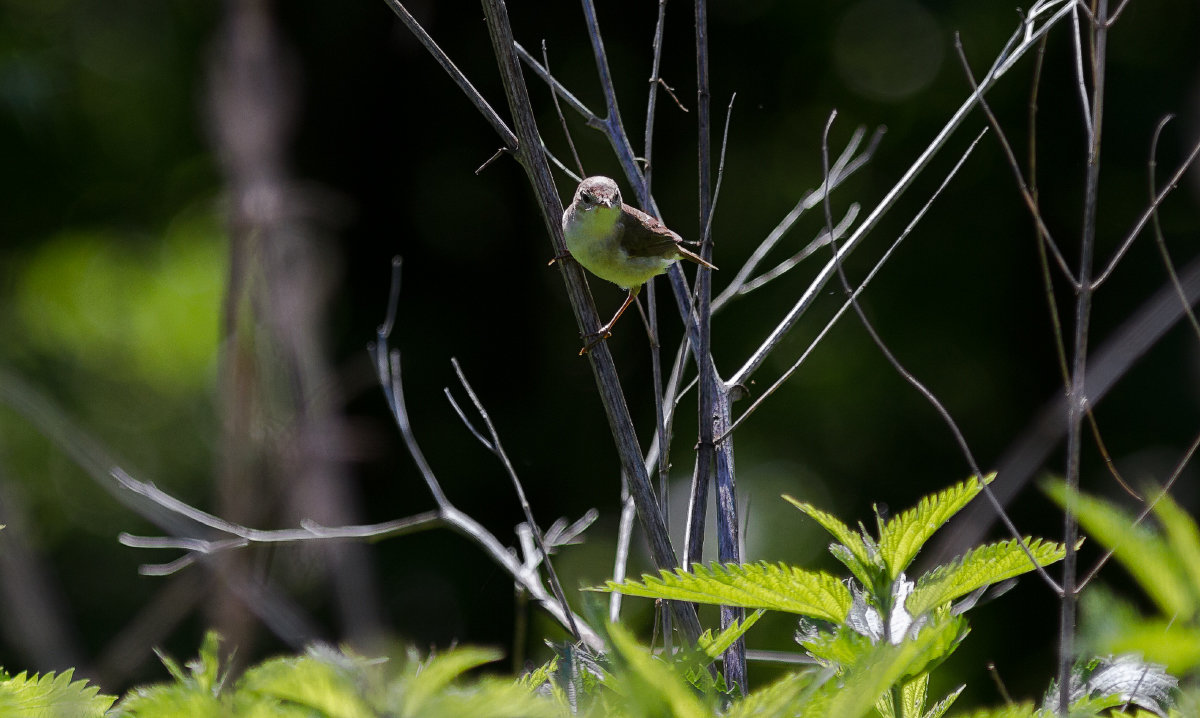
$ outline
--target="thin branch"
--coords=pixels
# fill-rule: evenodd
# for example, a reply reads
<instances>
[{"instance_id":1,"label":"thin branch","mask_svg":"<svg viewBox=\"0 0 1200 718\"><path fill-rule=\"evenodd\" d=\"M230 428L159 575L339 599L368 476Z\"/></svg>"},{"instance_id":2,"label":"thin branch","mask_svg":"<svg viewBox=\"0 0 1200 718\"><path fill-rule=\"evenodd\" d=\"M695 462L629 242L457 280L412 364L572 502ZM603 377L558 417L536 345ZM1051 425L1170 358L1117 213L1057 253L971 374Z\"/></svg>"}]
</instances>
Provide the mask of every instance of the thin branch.
<instances>
[{"instance_id":1,"label":"thin branch","mask_svg":"<svg viewBox=\"0 0 1200 718\"><path fill-rule=\"evenodd\" d=\"M713 302L713 312L717 312L736 296L750 291L745 288L758 266L805 212L819 205L824 191L821 186L806 193L790 212L786 215L757 247L719 296ZM836 188L856 171L872 159L885 131L883 127L877 128L867 146L859 155L855 155L865 135L865 127L861 126L855 130L842 153L833 165L830 186Z\"/></svg>"},{"instance_id":2,"label":"thin branch","mask_svg":"<svg viewBox=\"0 0 1200 718\"><path fill-rule=\"evenodd\" d=\"M1092 120L1088 128L1088 146L1084 193L1083 216L1077 277L1071 382L1068 398L1065 481L1068 493L1063 519L1063 541L1065 553L1062 563L1062 596L1060 602L1058 660L1058 712L1065 717L1069 708L1071 667L1074 661L1074 640L1078 595L1076 586L1078 525L1075 514L1074 495L1079 489L1082 442L1081 433L1083 415L1089 403L1085 380L1087 368L1089 331L1093 296L1097 284L1092 281L1096 237L1102 121L1104 108L1107 35L1107 0L1096 0L1096 23L1091 34L1092 95L1091 100Z\"/></svg>"},{"instance_id":3,"label":"thin branch","mask_svg":"<svg viewBox=\"0 0 1200 718\"><path fill-rule=\"evenodd\" d=\"M795 362L736 419L725 433L717 439L718 443L735 430L747 419L796 372L832 328L851 307L853 299L863 292L918 223L963 165L987 131L986 127L971 143L948 173L939 186L900 234L882 255L866 276L813 339ZM836 253L844 251L844 247ZM729 383L733 385L732 378Z\"/></svg>"},{"instance_id":4,"label":"thin branch","mask_svg":"<svg viewBox=\"0 0 1200 718\"><path fill-rule=\"evenodd\" d=\"M1136 362L1168 332L1184 315L1175 286L1165 285L1158 290L1109 335L1090 360L1084 384L1088 389L1088 407L1095 407ZM1029 480L1043 470L1046 462L1065 432L1066 398L1060 387L1051 393L1025 432L1004 451L996 465L997 480L992 484L1001 503L1008 504ZM923 563L928 567L947 560L984 539L991 526L991 513L984 507L969 506L935 539L936 544L923 553ZM1184 304L1194 306L1200 299L1200 259L1196 259L1178 274L1185 296Z\"/></svg>"},{"instance_id":5,"label":"thin branch","mask_svg":"<svg viewBox=\"0 0 1200 718\"><path fill-rule=\"evenodd\" d=\"M551 91L551 97L565 137L570 149L580 176L585 177L587 176L561 108L558 93ZM547 46L544 38L541 45L544 66L549 74L549 64Z\"/></svg>"},{"instance_id":6,"label":"thin branch","mask_svg":"<svg viewBox=\"0 0 1200 718\"><path fill-rule=\"evenodd\" d=\"M575 640L580 640L580 633L551 560L541 531L534 518L532 510L522 484L500 441L499 435L488 413L467 379L457 360L452 358L451 361L459 381L486 427L491 439L490 443L485 440L467 423L471 431L479 437L484 446L499 459L512 482L534 542L546 567L547 574L552 591L562 607L563 613L568 618L568 629Z\"/></svg>"},{"instance_id":7,"label":"thin branch","mask_svg":"<svg viewBox=\"0 0 1200 718\"><path fill-rule=\"evenodd\" d=\"M545 156L540 150L539 136L505 6L501 0L482 0L494 51L519 140L517 159L525 169L541 210L546 231L556 256L565 253L561 227L562 203L553 182ZM588 355L623 471L627 475L655 566L661 569L671 569L677 564L677 558L661 520L640 447L611 354L605 343L600 343ZM581 269L575 261L557 262L580 329L584 333L594 332L601 324ZM689 641L695 641L701 633L700 623L693 607L676 602L672 605L684 634Z\"/></svg>"},{"instance_id":8,"label":"thin branch","mask_svg":"<svg viewBox=\"0 0 1200 718\"><path fill-rule=\"evenodd\" d=\"M738 289L734 296L743 296L764 286L768 283L782 276L809 257L814 255L822 248L830 244L830 234L822 228L821 233L798 252L764 273L748 281ZM861 206L857 203L851 203L842 219L834 228L833 238L838 239L843 237L857 219Z\"/></svg>"},{"instance_id":9,"label":"thin branch","mask_svg":"<svg viewBox=\"0 0 1200 718\"><path fill-rule=\"evenodd\" d=\"M1156 506L1170 491L1200 447L1200 435L1197 435L1179 461L1166 482L1146 506L1137 515L1132 525L1137 526L1151 513ZM1119 544L1111 546L1088 573L1079 581L1078 590L1082 591L1085 586L1090 583L1113 556L1119 548Z\"/></svg>"},{"instance_id":10,"label":"thin branch","mask_svg":"<svg viewBox=\"0 0 1200 718\"><path fill-rule=\"evenodd\" d=\"M1157 207L1153 207L1152 216L1152 229L1157 246L1172 284L1181 300L1181 305L1196 335L1200 338L1200 323L1188 303L1183 289L1166 245L1164 236L1160 225ZM1152 204L1156 195L1156 184L1155 171L1157 164L1157 148L1161 134L1166 125L1173 119L1174 115L1167 115L1157 125L1152 137L1148 167L1148 182L1149 194Z\"/></svg>"},{"instance_id":11,"label":"thin branch","mask_svg":"<svg viewBox=\"0 0 1200 718\"><path fill-rule=\"evenodd\" d=\"M1189 154L1173 174L1168 183L1154 198L1151 204L1140 216L1102 272L1098 274L1093 284L1093 288L1097 288L1106 281L1142 230L1155 214L1159 206L1172 191L1176 189L1184 174L1191 165L1200 155L1200 140L1193 147Z\"/></svg>"},{"instance_id":12,"label":"thin branch","mask_svg":"<svg viewBox=\"0 0 1200 718\"><path fill-rule=\"evenodd\" d=\"M921 394L934 409L950 431L971 471L987 492L987 486L982 480L984 475L962 431L948 410L932 391L902 364L879 335L858 301L857 294L849 281L837 252L836 240L831 239L831 247L835 259L838 276L847 299L872 340L888 362L902 378ZM993 498L1001 517L1030 560L1033 567L1054 590L1058 592L1058 586L1039 563L1012 521ZM828 177L829 166L828 135L837 114L834 109L826 123L822 137L822 158L823 176ZM832 237L833 227L831 201L827 190L823 204L826 230Z\"/></svg>"},{"instance_id":13,"label":"thin branch","mask_svg":"<svg viewBox=\"0 0 1200 718\"><path fill-rule=\"evenodd\" d=\"M1079 283L1073 274L1042 218L1036 201L1029 190L1013 151L1002 128L976 83L973 72L966 57L960 36L955 33L955 47L967 78L973 91L977 93L980 106L993 130L997 136L1009 165L1014 174L1016 185L1035 223L1044 243L1049 247L1061 271L1073 287L1078 287Z\"/></svg>"},{"instance_id":14,"label":"thin branch","mask_svg":"<svg viewBox=\"0 0 1200 718\"><path fill-rule=\"evenodd\" d=\"M408 11L399 0L384 0L406 27L446 72L498 134L508 150L512 152L517 146L517 137L480 93Z\"/></svg>"},{"instance_id":15,"label":"thin branch","mask_svg":"<svg viewBox=\"0 0 1200 718\"><path fill-rule=\"evenodd\" d=\"M910 186L958 128L984 91L988 90L1047 32L1070 12L1072 0L1054 0L1035 4L1025 21L1011 37L991 69L978 84L979 90L968 96L930 143L852 235L840 245L839 256L844 257L850 254ZM751 377L812 305L834 273L834 260L829 261L790 310L740 368L726 383L731 386L748 385ZM1036 25L1035 20L1046 15L1041 25Z\"/></svg>"}]
</instances>

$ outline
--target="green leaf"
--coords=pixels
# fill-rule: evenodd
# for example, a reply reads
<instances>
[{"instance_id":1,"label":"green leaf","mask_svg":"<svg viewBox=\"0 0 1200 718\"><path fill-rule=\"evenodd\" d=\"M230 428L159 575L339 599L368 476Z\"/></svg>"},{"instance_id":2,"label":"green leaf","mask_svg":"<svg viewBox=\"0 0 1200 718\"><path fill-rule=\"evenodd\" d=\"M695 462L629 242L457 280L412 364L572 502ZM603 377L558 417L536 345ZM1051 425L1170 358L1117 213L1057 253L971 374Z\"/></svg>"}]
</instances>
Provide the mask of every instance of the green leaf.
<instances>
[{"instance_id":1,"label":"green leaf","mask_svg":"<svg viewBox=\"0 0 1200 718\"><path fill-rule=\"evenodd\" d=\"M900 687L900 718L921 718L927 698L929 681L929 673L923 673L905 682Z\"/></svg>"},{"instance_id":2,"label":"green leaf","mask_svg":"<svg viewBox=\"0 0 1200 718\"><path fill-rule=\"evenodd\" d=\"M430 697L442 691L453 681L469 670L500 659L504 655L497 650L462 646L429 658L417 671L416 675L410 682L402 700L402 713L408 715L420 715L424 704Z\"/></svg>"},{"instance_id":3,"label":"green leaf","mask_svg":"<svg viewBox=\"0 0 1200 718\"><path fill-rule=\"evenodd\" d=\"M40 718L52 718L58 716L70 716L74 718L102 717L117 698L100 694L97 686L88 686L86 681L72 681L73 669L69 669L59 674L51 673L29 677L25 672L0 680L0 716Z\"/></svg>"},{"instance_id":4,"label":"green leaf","mask_svg":"<svg viewBox=\"0 0 1200 718\"><path fill-rule=\"evenodd\" d=\"M879 565L860 535L833 515L823 511L806 502L801 502L788 495L783 495L784 499L812 518L837 540L836 541L848 551L849 555L834 554L865 586L874 585L873 567Z\"/></svg>"},{"instance_id":5,"label":"green leaf","mask_svg":"<svg viewBox=\"0 0 1200 718\"><path fill-rule=\"evenodd\" d=\"M886 642L875 644L859 661L844 670L840 687L823 691L804 714L805 718L858 718L872 709L881 695L904 678L918 676L932 664L944 658L965 635L966 625L962 618L952 617L925 627L915 638L906 640L897 645Z\"/></svg>"},{"instance_id":6,"label":"green leaf","mask_svg":"<svg viewBox=\"0 0 1200 718\"><path fill-rule=\"evenodd\" d=\"M1164 530L1169 547L1190 580L1193 600L1200 598L1200 532L1194 519L1176 503L1170 494L1163 493L1155 504L1155 514Z\"/></svg>"},{"instance_id":7,"label":"green leaf","mask_svg":"<svg viewBox=\"0 0 1200 718\"><path fill-rule=\"evenodd\" d=\"M1038 711L1031 702L1021 703L998 708L980 709L968 714L958 714L959 718L1040 718L1043 714Z\"/></svg>"},{"instance_id":8,"label":"green leaf","mask_svg":"<svg viewBox=\"0 0 1200 718\"><path fill-rule=\"evenodd\" d=\"M661 571L659 577L643 573L641 582L630 579L620 584L609 580L601 590L642 597L689 601L699 603L785 611L839 623L844 620L852 600L849 591L838 578L823 572L809 571L779 563L760 562L753 564L711 564L708 568L695 563L690 573L678 568L673 572Z\"/></svg>"},{"instance_id":9,"label":"green leaf","mask_svg":"<svg viewBox=\"0 0 1200 718\"><path fill-rule=\"evenodd\" d=\"M832 676L832 671L823 672L811 670L787 674L779 680L754 692L731 707L723 718L750 718L766 716L795 716L804 714L805 707L818 687Z\"/></svg>"},{"instance_id":10,"label":"green leaf","mask_svg":"<svg viewBox=\"0 0 1200 718\"><path fill-rule=\"evenodd\" d=\"M629 633L617 624L610 624L608 628L610 641L615 655L625 665L625 670L614 672L610 679L611 686L627 699L626 707L631 715L662 716L671 716L675 718L709 718L713 713L703 705L691 688L668 664L653 656L635 641Z\"/></svg>"},{"instance_id":11,"label":"green leaf","mask_svg":"<svg viewBox=\"0 0 1200 718\"><path fill-rule=\"evenodd\" d=\"M358 683L350 672L334 664L320 660L310 655L281 657L268 660L248 670L238 682L236 700L240 709L256 703L278 701L304 707L330 718L372 718L376 714L360 693Z\"/></svg>"},{"instance_id":12,"label":"green leaf","mask_svg":"<svg viewBox=\"0 0 1200 718\"><path fill-rule=\"evenodd\" d=\"M967 686L963 684L926 711L922 718L941 718Z\"/></svg>"},{"instance_id":13,"label":"green leaf","mask_svg":"<svg viewBox=\"0 0 1200 718\"><path fill-rule=\"evenodd\" d=\"M905 570L931 536L964 507L982 490L985 484L995 479L994 473L980 481L973 477L933 495L923 497L916 507L909 509L894 517L880 528L879 547L881 556L889 571L889 579L893 580Z\"/></svg>"},{"instance_id":14,"label":"green leaf","mask_svg":"<svg viewBox=\"0 0 1200 718\"><path fill-rule=\"evenodd\" d=\"M739 622L735 621L714 638L711 629L704 632L698 640L698 647L708 658L715 660L737 640L741 637L765 614L764 610L760 609Z\"/></svg>"},{"instance_id":15,"label":"green leaf","mask_svg":"<svg viewBox=\"0 0 1200 718\"><path fill-rule=\"evenodd\" d=\"M1180 561L1166 541L1143 524L1134 524L1134 518L1114 504L1085 494L1077 494L1072 502L1080 525L1087 534L1115 553L1114 558L1124 566L1165 616L1186 620L1195 615L1198 605ZM1062 481L1047 481L1042 483L1042 489L1055 501L1065 507L1067 499L1067 489Z\"/></svg>"},{"instance_id":16,"label":"green leaf","mask_svg":"<svg viewBox=\"0 0 1200 718\"><path fill-rule=\"evenodd\" d=\"M1026 573L1034 569L1027 555L1016 539L975 548L954 562L940 566L922 576L917 583L917 587L907 601L908 610L915 616L967 594L979 588ZM1062 559L1065 552L1062 544L1026 537L1024 541L1039 565L1044 566Z\"/></svg>"}]
</instances>

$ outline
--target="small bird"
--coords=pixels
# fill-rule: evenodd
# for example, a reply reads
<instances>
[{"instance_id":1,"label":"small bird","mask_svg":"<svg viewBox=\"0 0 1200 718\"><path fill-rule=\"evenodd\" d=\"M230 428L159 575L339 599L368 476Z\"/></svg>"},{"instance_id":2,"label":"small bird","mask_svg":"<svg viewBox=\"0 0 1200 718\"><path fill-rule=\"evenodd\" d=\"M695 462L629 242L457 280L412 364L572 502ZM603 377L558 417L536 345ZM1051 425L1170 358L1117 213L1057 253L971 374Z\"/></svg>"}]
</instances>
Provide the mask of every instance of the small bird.
<instances>
[{"instance_id":1,"label":"small bird","mask_svg":"<svg viewBox=\"0 0 1200 718\"><path fill-rule=\"evenodd\" d=\"M612 327L638 295L643 284L654 276L664 273L672 263L679 259L685 259L713 270L718 268L682 246L683 239L655 218L623 202L619 188L614 180L603 176L593 176L584 179L578 186L572 202L564 211L562 225L565 242L572 257L596 276L614 283L629 292L626 300L610 321L591 336L597 337L580 350L581 356L597 343L610 337Z\"/></svg>"}]
</instances>

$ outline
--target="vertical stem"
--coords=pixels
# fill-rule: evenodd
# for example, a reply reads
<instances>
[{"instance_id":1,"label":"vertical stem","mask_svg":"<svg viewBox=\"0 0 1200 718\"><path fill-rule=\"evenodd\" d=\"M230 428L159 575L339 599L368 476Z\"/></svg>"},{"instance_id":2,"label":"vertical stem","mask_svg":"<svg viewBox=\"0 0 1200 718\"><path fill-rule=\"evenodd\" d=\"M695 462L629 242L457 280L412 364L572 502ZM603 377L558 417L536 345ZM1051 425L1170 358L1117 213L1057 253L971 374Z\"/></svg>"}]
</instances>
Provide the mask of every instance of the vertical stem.
<instances>
[{"instance_id":1,"label":"vertical stem","mask_svg":"<svg viewBox=\"0 0 1200 718\"><path fill-rule=\"evenodd\" d=\"M1092 7L1095 20L1092 26L1091 60L1092 70L1091 134L1089 138L1079 270L1075 314L1074 351L1070 391L1068 395L1068 419L1066 481L1068 489L1064 523L1064 540L1066 551L1063 563L1062 598L1060 609L1059 644L1059 714L1065 716L1069 710L1070 678L1074 650L1073 641L1077 609L1076 577L1078 528L1074 508L1074 497L1079 488L1082 422L1088 407L1085 382L1089 322L1094 286L1092 280L1096 224L1101 138L1101 120L1103 112L1108 9L1106 0L1095 0Z\"/></svg>"},{"instance_id":2,"label":"vertical stem","mask_svg":"<svg viewBox=\"0 0 1200 718\"><path fill-rule=\"evenodd\" d=\"M702 267L697 270L696 300L699 323L699 338L696 355L703 359L697 362L700 378L698 395L699 419L699 448L694 476L693 495L702 498L691 503L701 520L689 520L689 548L698 554L702 548L704 493L700 486L707 485L712 467L716 466L718 560L723 563L741 563L732 446L728 438L717 452L713 438L726 432L730 424L730 399L711 359L711 301L712 271ZM699 220L701 231L701 255L711 262L714 244L710 232L712 207L711 96L709 85L707 9L706 0L695 0L698 148ZM724 673L727 684L747 691L745 647L740 638L724 654ZM722 629L744 618L743 609L721 606L720 625Z\"/></svg>"},{"instance_id":3,"label":"vertical stem","mask_svg":"<svg viewBox=\"0 0 1200 718\"><path fill-rule=\"evenodd\" d=\"M515 155L525 170L543 213L543 219L557 255L566 251L558 218L562 212L561 200L550 173L518 57L506 8L502 0L482 0L488 28L505 92L513 117L518 143ZM673 570L678 560L659 516L657 504L612 356L605 343L600 343L588 355L623 470L627 476L655 566L660 569ZM584 332L594 331L600 321L590 297L581 268L574 262L559 262L558 266L562 272L573 310ZM701 632L698 616L690 603L673 602L672 606L681 629L688 640L695 643Z\"/></svg>"}]
</instances>

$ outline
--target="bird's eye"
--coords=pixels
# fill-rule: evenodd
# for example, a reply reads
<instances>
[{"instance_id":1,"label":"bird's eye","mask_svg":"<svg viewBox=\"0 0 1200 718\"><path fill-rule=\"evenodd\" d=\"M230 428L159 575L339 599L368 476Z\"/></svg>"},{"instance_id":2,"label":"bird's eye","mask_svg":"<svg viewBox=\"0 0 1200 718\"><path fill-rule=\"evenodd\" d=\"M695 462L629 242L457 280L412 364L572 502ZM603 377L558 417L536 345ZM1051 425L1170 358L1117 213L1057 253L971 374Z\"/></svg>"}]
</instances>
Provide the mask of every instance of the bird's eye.
<instances>
[{"instance_id":1,"label":"bird's eye","mask_svg":"<svg viewBox=\"0 0 1200 718\"><path fill-rule=\"evenodd\" d=\"M596 201L595 196L589 193L585 192L581 194L581 199L586 203L592 203Z\"/></svg>"}]
</instances>

